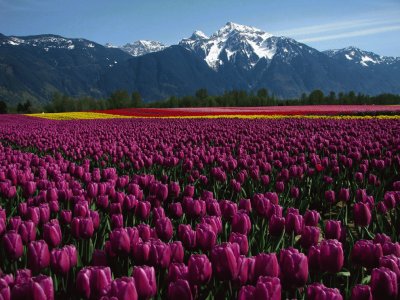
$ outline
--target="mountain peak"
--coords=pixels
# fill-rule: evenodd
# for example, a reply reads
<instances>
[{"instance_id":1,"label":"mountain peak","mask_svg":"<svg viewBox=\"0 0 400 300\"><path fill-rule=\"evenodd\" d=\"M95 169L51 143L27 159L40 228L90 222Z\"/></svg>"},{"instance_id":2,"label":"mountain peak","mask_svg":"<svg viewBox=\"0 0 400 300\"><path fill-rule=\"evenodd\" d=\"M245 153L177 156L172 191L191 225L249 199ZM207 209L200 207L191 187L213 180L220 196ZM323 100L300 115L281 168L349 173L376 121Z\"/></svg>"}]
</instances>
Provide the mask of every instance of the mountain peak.
<instances>
[{"instance_id":1,"label":"mountain peak","mask_svg":"<svg viewBox=\"0 0 400 300\"><path fill-rule=\"evenodd\" d=\"M166 48L167 46L162 43L157 41L145 40L139 40L132 43L128 43L119 48L133 56L141 56L146 54L160 51Z\"/></svg>"},{"instance_id":2,"label":"mountain peak","mask_svg":"<svg viewBox=\"0 0 400 300\"><path fill-rule=\"evenodd\" d=\"M199 30L195 30L197 31L194 31L190 38L190 39L194 40L203 39L208 39L209 37L203 32Z\"/></svg>"}]
</instances>

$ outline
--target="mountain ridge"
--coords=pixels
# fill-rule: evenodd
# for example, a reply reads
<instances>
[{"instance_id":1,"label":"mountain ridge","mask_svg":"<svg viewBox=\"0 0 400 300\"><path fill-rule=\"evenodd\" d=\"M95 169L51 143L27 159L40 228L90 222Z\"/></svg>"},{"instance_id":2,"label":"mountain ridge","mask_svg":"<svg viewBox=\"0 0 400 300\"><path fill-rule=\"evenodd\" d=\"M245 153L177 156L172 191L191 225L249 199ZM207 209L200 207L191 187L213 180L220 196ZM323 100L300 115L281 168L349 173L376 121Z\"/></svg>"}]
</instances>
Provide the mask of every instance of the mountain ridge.
<instances>
[{"instance_id":1,"label":"mountain ridge","mask_svg":"<svg viewBox=\"0 0 400 300\"><path fill-rule=\"evenodd\" d=\"M143 47L142 51L132 48L123 50L111 45L104 46L90 40L68 38L50 34L20 37L0 35L0 99L4 99L8 103L19 103L23 98L42 103L50 101L53 93L58 92L73 96L107 97L113 90L124 89L130 92L138 90L146 101L158 100L171 96L180 96L192 94L199 88L206 88L212 94L234 89L241 89L251 92L264 87L280 98L296 98L315 89L326 91L354 91L373 95L380 93L400 93L400 58L383 56L353 47L332 50L320 51L291 38L275 36L254 27L229 22L209 36L200 31L195 31L190 37L182 39L177 45L166 46L158 42L141 40L137 47ZM148 53L146 46L153 49Z\"/></svg>"}]
</instances>

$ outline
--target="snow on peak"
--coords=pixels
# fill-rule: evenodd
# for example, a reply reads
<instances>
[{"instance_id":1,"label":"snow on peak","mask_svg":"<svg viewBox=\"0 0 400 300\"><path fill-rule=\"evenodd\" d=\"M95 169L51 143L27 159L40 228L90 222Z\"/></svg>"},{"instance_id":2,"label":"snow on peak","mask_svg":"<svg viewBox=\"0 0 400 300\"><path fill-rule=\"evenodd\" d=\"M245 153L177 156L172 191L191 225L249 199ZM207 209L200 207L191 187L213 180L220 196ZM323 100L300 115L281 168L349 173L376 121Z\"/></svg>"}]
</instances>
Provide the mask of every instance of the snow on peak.
<instances>
[{"instance_id":1,"label":"snow on peak","mask_svg":"<svg viewBox=\"0 0 400 300\"><path fill-rule=\"evenodd\" d=\"M260 59L264 58L270 60L275 55L276 49L276 42L271 39L272 35L254 27L242 25L233 22L229 22L209 37L200 31L196 31L190 38L184 39L178 44L200 55L210 67L217 69L226 62L235 62L240 60L243 68L250 69L256 65Z\"/></svg>"},{"instance_id":2,"label":"snow on peak","mask_svg":"<svg viewBox=\"0 0 400 300\"><path fill-rule=\"evenodd\" d=\"M359 64L364 67L369 67L373 65L386 64L391 64L400 60L398 58L392 57L381 56L377 54L372 52L364 51L354 46L350 46L342 49L328 50L323 52L332 58L341 59L345 59L350 62L354 63Z\"/></svg>"},{"instance_id":3,"label":"snow on peak","mask_svg":"<svg viewBox=\"0 0 400 300\"><path fill-rule=\"evenodd\" d=\"M122 50L128 53L133 56L141 56L146 54L160 51L166 48L167 46L162 43L157 41L143 40L139 40L137 41L132 43L128 43L121 47L119 48Z\"/></svg>"},{"instance_id":4,"label":"snow on peak","mask_svg":"<svg viewBox=\"0 0 400 300\"><path fill-rule=\"evenodd\" d=\"M197 31L193 32L192 36L189 38L194 40L201 39L209 39L209 38L206 34L199 30L195 30Z\"/></svg>"}]
</instances>

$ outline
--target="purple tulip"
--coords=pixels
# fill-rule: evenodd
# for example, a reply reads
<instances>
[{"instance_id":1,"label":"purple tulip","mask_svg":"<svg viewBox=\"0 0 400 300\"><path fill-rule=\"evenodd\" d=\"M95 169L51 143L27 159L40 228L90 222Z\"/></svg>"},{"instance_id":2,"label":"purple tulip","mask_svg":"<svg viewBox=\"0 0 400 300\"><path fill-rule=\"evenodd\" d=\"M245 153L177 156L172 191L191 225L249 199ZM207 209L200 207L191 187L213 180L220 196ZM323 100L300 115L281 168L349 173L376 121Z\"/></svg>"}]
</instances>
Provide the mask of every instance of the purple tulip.
<instances>
[{"instance_id":1,"label":"purple tulip","mask_svg":"<svg viewBox=\"0 0 400 300\"><path fill-rule=\"evenodd\" d=\"M376 244L377 243L381 243L379 244L383 245L388 242L391 242L391 238L385 234L381 233L377 233L374 238L373 242Z\"/></svg>"},{"instance_id":2,"label":"purple tulip","mask_svg":"<svg viewBox=\"0 0 400 300\"><path fill-rule=\"evenodd\" d=\"M285 228L285 222L286 224L285 218L276 216L277 215L272 215L272 216L269 221L269 233L274 236L278 236L281 235Z\"/></svg>"},{"instance_id":3,"label":"purple tulip","mask_svg":"<svg viewBox=\"0 0 400 300\"><path fill-rule=\"evenodd\" d=\"M180 202L176 202L169 205L169 211L172 217L176 219L181 217L183 214L182 206Z\"/></svg>"},{"instance_id":4,"label":"purple tulip","mask_svg":"<svg viewBox=\"0 0 400 300\"><path fill-rule=\"evenodd\" d=\"M339 201L348 202L350 199L350 189L346 188L341 188L339 192L339 193L338 197Z\"/></svg>"},{"instance_id":5,"label":"purple tulip","mask_svg":"<svg viewBox=\"0 0 400 300\"><path fill-rule=\"evenodd\" d=\"M109 238L112 250L114 252L120 255L125 255L129 254L130 250L130 239L126 229L124 228L118 228L113 230L110 234Z\"/></svg>"},{"instance_id":6,"label":"purple tulip","mask_svg":"<svg viewBox=\"0 0 400 300\"><path fill-rule=\"evenodd\" d=\"M110 287L112 279L111 276L111 271L109 267L85 267L78 272L76 279L76 288L79 294L83 296L88 299L91 298L99 298L106 295Z\"/></svg>"},{"instance_id":7,"label":"purple tulip","mask_svg":"<svg viewBox=\"0 0 400 300\"><path fill-rule=\"evenodd\" d=\"M23 245L21 236L16 232L14 231L7 231L9 232L5 233L2 239L2 244L7 257L12 260L16 260L22 256L23 252Z\"/></svg>"},{"instance_id":8,"label":"purple tulip","mask_svg":"<svg viewBox=\"0 0 400 300\"><path fill-rule=\"evenodd\" d=\"M248 253L249 248L247 236L244 234L232 232L229 237L229 242L232 243L237 243L239 246L241 255L247 255Z\"/></svg>"},{"instance_id":9,"label":"purple tulip","mask_svg":"<svg viewBox=\"0 0 400 300\"><path fill-rule=\"evenodd\" d=\"M340 293L338 289L334 288L328 288L323 285L324 284L318 283L313 283L307 287L307 299L314 300L343 300L343 296Z\"/></svg>"},{"instance_id":10,"label":"purple tulip","mask_svg":"<svg viewBox=\"0 0 400 300\"><path fill-rule=\"evenodd\" d=\"M219 280L233 280L237 278L238 274L238 264L237 260L240 254L239 245L235 243L231 244L232 243L223 243L215 246L211 251L210 259L211 259L213 270L213 272Z\"/></svg>"},{"instance_id":11,"label":"purple tulip","mask_svg":"<svg viewBox=\"0 0 400 300\"><path fill-rule=\"evenodd\" d=\"M231 226L232 226L232 231L235 232L244 234L248 235L251 230L251 222L249 217L248 214L242 211L239 211L233 215Z\"/></svg>"},{"instance_id":12,"label":"purple tulip","mask_svg":"<svg viewBox=\"0 0 400 300\"><path fill-rule=\"evenodd\" d=\"M373 268L379 266L379 259L383 256L383 252L381 244L374 244L369 240L358 240L354 245L351 254L351 259L355 264L363 266L367 268Z\"/></svg>"},{"instance_id":13,"label":"purple tulip","mask_svg":"<svg viewBox=\"0 0 400 300\"><path fill-rule=\"evenodd\" d=\"M188 277L188 267L183 263L171 263L168 269L168 281L170 282L174 282L178 280L179 279L187 279Z\"/></svg>"},{"instance_id":14,"label":"purple tulip","mask_svg":"<svg viewBox=\"0 0 400 300\"><path fill-rule=\"evenodd\" d=\"M151 206L150 202L146 201L139 201L137 206L136 207L135 213L140 219L145 220L149 217L150 213Z\"/></svg>"},{"instance_id":15,"label":"purple tulip","mask_svg":"<svg viewBox=\"0 0 400 300\"><path fill-rule=\"evenodd\" d=\"M283 285L289 288L295 288L299 287L304 286L307 281L308 277L308 262L307 257L296 249L292 248L282 249L280 252L279 264L281 272L281 277Z\"/></svg>"},{"instance_id":16,"label":"purple tulip","mask_svg":"<svg viewBox=\"0 0 400 300\"><path fill-rule=\"evenodd\" d=\"M13 288L11 294L11 299L15 299L19 300L21 299L44 300L54 300L54 290L52 278L44 275L38 275L40 276L29 278L25 283L17 283Z\"/></svg>"},{"instance_id":17,"label":"purple tulip","mask_svg":"<svg viewBox=\"0 0 400 300\"><path fill-rule=\"evenodd\" d=\"M259 254L255 256L254 275L255 278L262 276L278 277L280 272L280 269L277 257L275 253L259 253Z\"/></svg>"},{"instance_id":18,"label":"purple tulip","mask_svg":"<svg viewBox=\"0 0 400 300\"><path fill-rule=\"evenodd\" d=\"M134 267L133 272L133 276L134 278L137 291L139 297L144 298L149 298L155 296L157 292L156 280L155 271L153 267L144 266L142 267Z\"/></svg>"},{"instance_id":19,"label":"purple tulip","mask_svg":"<svg viewBox=\"0 0 400 300\"><path fill-rule=\"evenodd\" d=\"M352 300L372 300L372 294L370 286L366 285L364 285L358 284L360 285L356 285L352 288L351 299Z\"/></svg>"},{"instance_id":20,"label":"purple tulip","mask_svg":"<svg viewBox=\"0 0 400 300\"><path fill-rule=\"evenodd\" d=\"M193 298L192 292L189 284L188 281L181 279L176 280L178 281L172 282L170 283L168 287L168 299L183 299L192 300Z\"/></svg>"},{"instance_id":21,"label":"purple tulip","mask_svg":"<svg viewBox=\"0 0 400 300\"><path fill-rule=\"evenodd\" d=\"M192 254L189 259L188 264L188 269L189 279L191 283L197 285L202 284L206 284L211 278L212 272L212 268L211 263L206 255L202 254Z\"/></svg>"},{"instance_id":22,"label":"purple tulip","mask_svg":"<svg viewBox=\"0 0 400 300\"><path fill-rule=\"evenodd\" d=\"M184 249L182 243L179 241L175 241L171 243L169 243L169 246L171 250L171 262L182 263L184 258Z\"/></svg>"},{"instance_id":23,"label":"purple tulip","mask_svg":"<svg viewBox=\"0 0 400 300\"><path fill-rule=\"evenodd\" d=\"M50 264L50 254L49 249L47 243L43 240L39 240L37 241L33 241L29 243L28 247L27 256L28 266L32 271L37 273L38 272L43 269L48 267Z\"/></svg>"},{"instance_id":24,"label":"purple tulip","mask_svg":"<svg viewBox=\"0 0 400 300\"><path fill-rule=\"evenodd\" d=\"M71 266L70 263L69 253L64 249L53 249L51 252L51 258L50 260L51 268L54 272L58 274L65 275L69 272Z\"/></svg>"},{"instance_id":25,"label":"purple tulip","mask_svg":"<svg viewBox=\"0 0 400 300\"><path fill-rule=\"evenodd\" d=\"M378 300L382 299L397 299L398 291L397 278L395 273L389 269L384 267L379 267L381 268L376 268L372 270L371 277L371 282L370 284L372 292L373 298Z\"/></svg>"},{"instance_id":26,"label":"purple tulip","mask_svg":"<svg viewBox=\"0 0 400 300\"><path fill-rule=\"evenodd\" d=\"M157 235L159 238L165 241L167 241L171 239L173 234L173 226L171 220L167 217L163 217L165 218L161 218L157 219L155 227Z\"/></svg>"},{"instance_id":27,"label":"purple tulip","mask_svg":"<svg viewBox=\"0 0 400 300\"><path fill-rule=\"evenodd\" d=\"M77 250L75 246L73 245L67 245L63 247L63 248L67 253L69 257L70 263L71 268L76 266L77 264Z\"/></svg>"},{"instance_id":28,"label":"purple tulip","mask_svg":"<svg viewBox=\"0 0 400 300\"><path fill-rule=\"evenodd\" d=\"M365 227L369 225L371 221L371 217L372 218L370 209L367 204L360 202L359 202L354 205L353 214L354 212L354 221L356 225L363 227Z\"/></svg>"},{"instance_id":29,"label":"purple tulip","mask_svg":"<svg viewBox=\"0 0 400 300\"><path fill-rule=\"evenodd\" d=\"M255 299L255 287L250 285L246 285L248 286L242 286L240 290L239 291L237 300L251 300Z\"/></svg>"},{"instance_id":30,"label":"purple tulip","mask_svg":"<svg viewBox=\"0 0 400 300\"><path fill-rule=\"evenodd\" d=\"M180 224L178 227L178 237L180 241L182 241L183 246L187 249L194 249L196 246L196 231L192 230L191 226L189 225Z\"/></svg>"},{"instance_id":31,"label":"purple tulip","mask_svg":"<svg viewBox=\"0 0 400 300\"><path fill-rule=\"evenodd\" d=\"M91 238L94 232L94 226L93 222L91 218L80 218L82 217L76 218L76 217L72 219L71 226L72 235L76 238L88 239Z\"/></svg>"},{"instance_id":32,"label":"purple tulip","mask_svg":"<svg viewBox=\"0 0 400 300\"><path fill-rule=\"evenodd\" d=\"M325 240L321 242L320 247L319 263L320 269L324 272L336 273L340 271L343 266L344 260L344 254L342 244L336 240Z\"/></svg>"},{"instance_id":33,"label":"purple tulip","mask_svg":"<svg viewBox=\"0 0 400 300\"><path fill-rule=\"evenodd\" d=\"M152 266L162 268L166 268L169 266L171 259L171 250L169 246L169 245L164 243L159 240L151 240L149 251L149 264Z\"/></svg>"},{"instance_id":34,"label":"purple tulip","mask_svg":"<svg viewBox=\"0 0 400 300\"><path fill-rule=\"evenodd\" d=\"M318 226L319 218L320 220L320 215L318 211L312 210L307 210L304 215L304 222L305 226Z\"/></svg>"},{"instance_id":35,"label":"purple tulip","mask_svg":"<svg viewBox=\"0 0 400 300\"><path fill-rule=\"evenodd\" d=\"M279 278L275 277L261 276L258 280L255 289L254 293L255 299L263 299L280 300L281 298L281 286Z\"/></svg>"},{"instance_id":36,"label":"purple tulip","mask_svg":"<svg viewBox=\"0 0 400 300\"><path fill-rule=\"evenodd\" d=\"M250 213L252 211L252 207L250 199L240 199L238 206L239 211L240 210L243 210L247 212L248 213Z\"/></svg>"},{"instance_id":37,"label":"purple tulip","mask_svg":"<svg viewBox=\"0 0 400 300\"><path fill-rule=\"evenodd\" d=\"M121 214L112 214L111 217L111 228L115 229L118 228L122 228L124 224L123 215Z\"/></svg>"},{"instance_id":38,"label":"purple tulip","mask_svg":"<svg viewBox=\"0 0 400 300\"><path fill-rule=\"evenodd\" d=\"M307 249L311 246L318 244L319 239L320 235L320 229L317 227L309 226L305 226L301 234L300 242L302 247Z\"/></svg>"},{"instance_id":39,"label":"purple tulip","mask_svg":"<svg viewBox=\"0 0 400 300\"><path fill-rule=\"evenodd\" d=\"M215 245L217 240L217 236L212 226L206 223L199 223L196 229L196 244L198 247L204 251L211 250L214 246Z\"/></svg>"},{"instance_id":40,"label":"purple tulip","mask_svg":"<svg viewBox=\"0 0 400 300\"><path fill-rule=\"evenodd\" d=\"M332 220L328 220L325 224L325 238L328 239L335 239L340 240L341 238L342 229L341 225L341 221Z\"/></svg>"},{"instance_id":41,"label":"purple tulip","mask_svg":"<svg viewBox=\"0 0 400 300\"><path fill-rule=\"evenodd\" d=\"M35 224L31 221L27 220L29 221L23 221L19 227L19 229L18 231L21 236L22 240L25 245L32 241L34 241L36 238L36 228Z\"/></svg>"},{"instance_id":42,"label":"purple tulip","mask_svg":"<svg viewBox=\"0 0 400 300\"><path fill-rule=\"evenodd\" d=\"M286 217L285 222L285 228L286 232L290 234L291 234L293 231L295 235L297 235L301 234L302 231L304 226L303 218L301 215L292 213L293 212L289 212Z\"/></svg>"},{"instance_id":43,"label":"purple tulip","mask_svg":"<svg viewBox=\"0 0 400 300\"><path fill-rule=\"evenodd\" d=\"M118 278L111 282L111 288L107 296L112 298L111 299L115 298L121 300L137 300L138 296L134 280L132 277L120 277L122 278Z\"/></svg>"},{"instance_id":44,"label":"purple tulip","mask_svg":"<svg viewBox=\"0 0 400 300\"><path fill-rule=\"evenodd\" d=\"M60 222L63 224L70 224L72 220L72 212L69 210L62 210L60 213Z\"/></svg>"},{"instance_id":45,"label":"purple tulip","mask_svg":"<svg viewBox=\"0 0 400 300\"><path fill-rule=\"evenodd\" d=\"M57 220L55 219L43 225L43 238L50 247L56 247L60 244L62 240L62 236L60 227Z\"/></svg>"}]
</instances>

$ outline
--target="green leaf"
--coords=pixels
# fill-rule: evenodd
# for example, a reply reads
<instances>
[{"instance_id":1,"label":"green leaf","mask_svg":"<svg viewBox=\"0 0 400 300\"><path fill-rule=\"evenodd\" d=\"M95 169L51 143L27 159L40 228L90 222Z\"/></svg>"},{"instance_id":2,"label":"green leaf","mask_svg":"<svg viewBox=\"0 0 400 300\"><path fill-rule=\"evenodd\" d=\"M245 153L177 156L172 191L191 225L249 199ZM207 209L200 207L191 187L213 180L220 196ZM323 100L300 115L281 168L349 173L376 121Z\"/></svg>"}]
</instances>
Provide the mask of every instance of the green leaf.
<instances>
[{"instance_id":1,"label":"green leaf","mask_svg":"<svg viewBox=\"0 0 400 300\"><path fill-rule=\"evenodd\" d=\"M368 284L370 281L371 280L371 276L369 274L368 276L364 277L361 282L361 284Z\"/></svg>"},{"instance_id":2,"label":"green leaf","mask_svg":"<svg viewBox=\"0 0 400 300\"><path fill-rule=\"evenodd\" d=\"M342 277L350 277L351 275L352 274L348 271L344 271L337 273L337 276Z\"/></svg>"}]
</instances>

